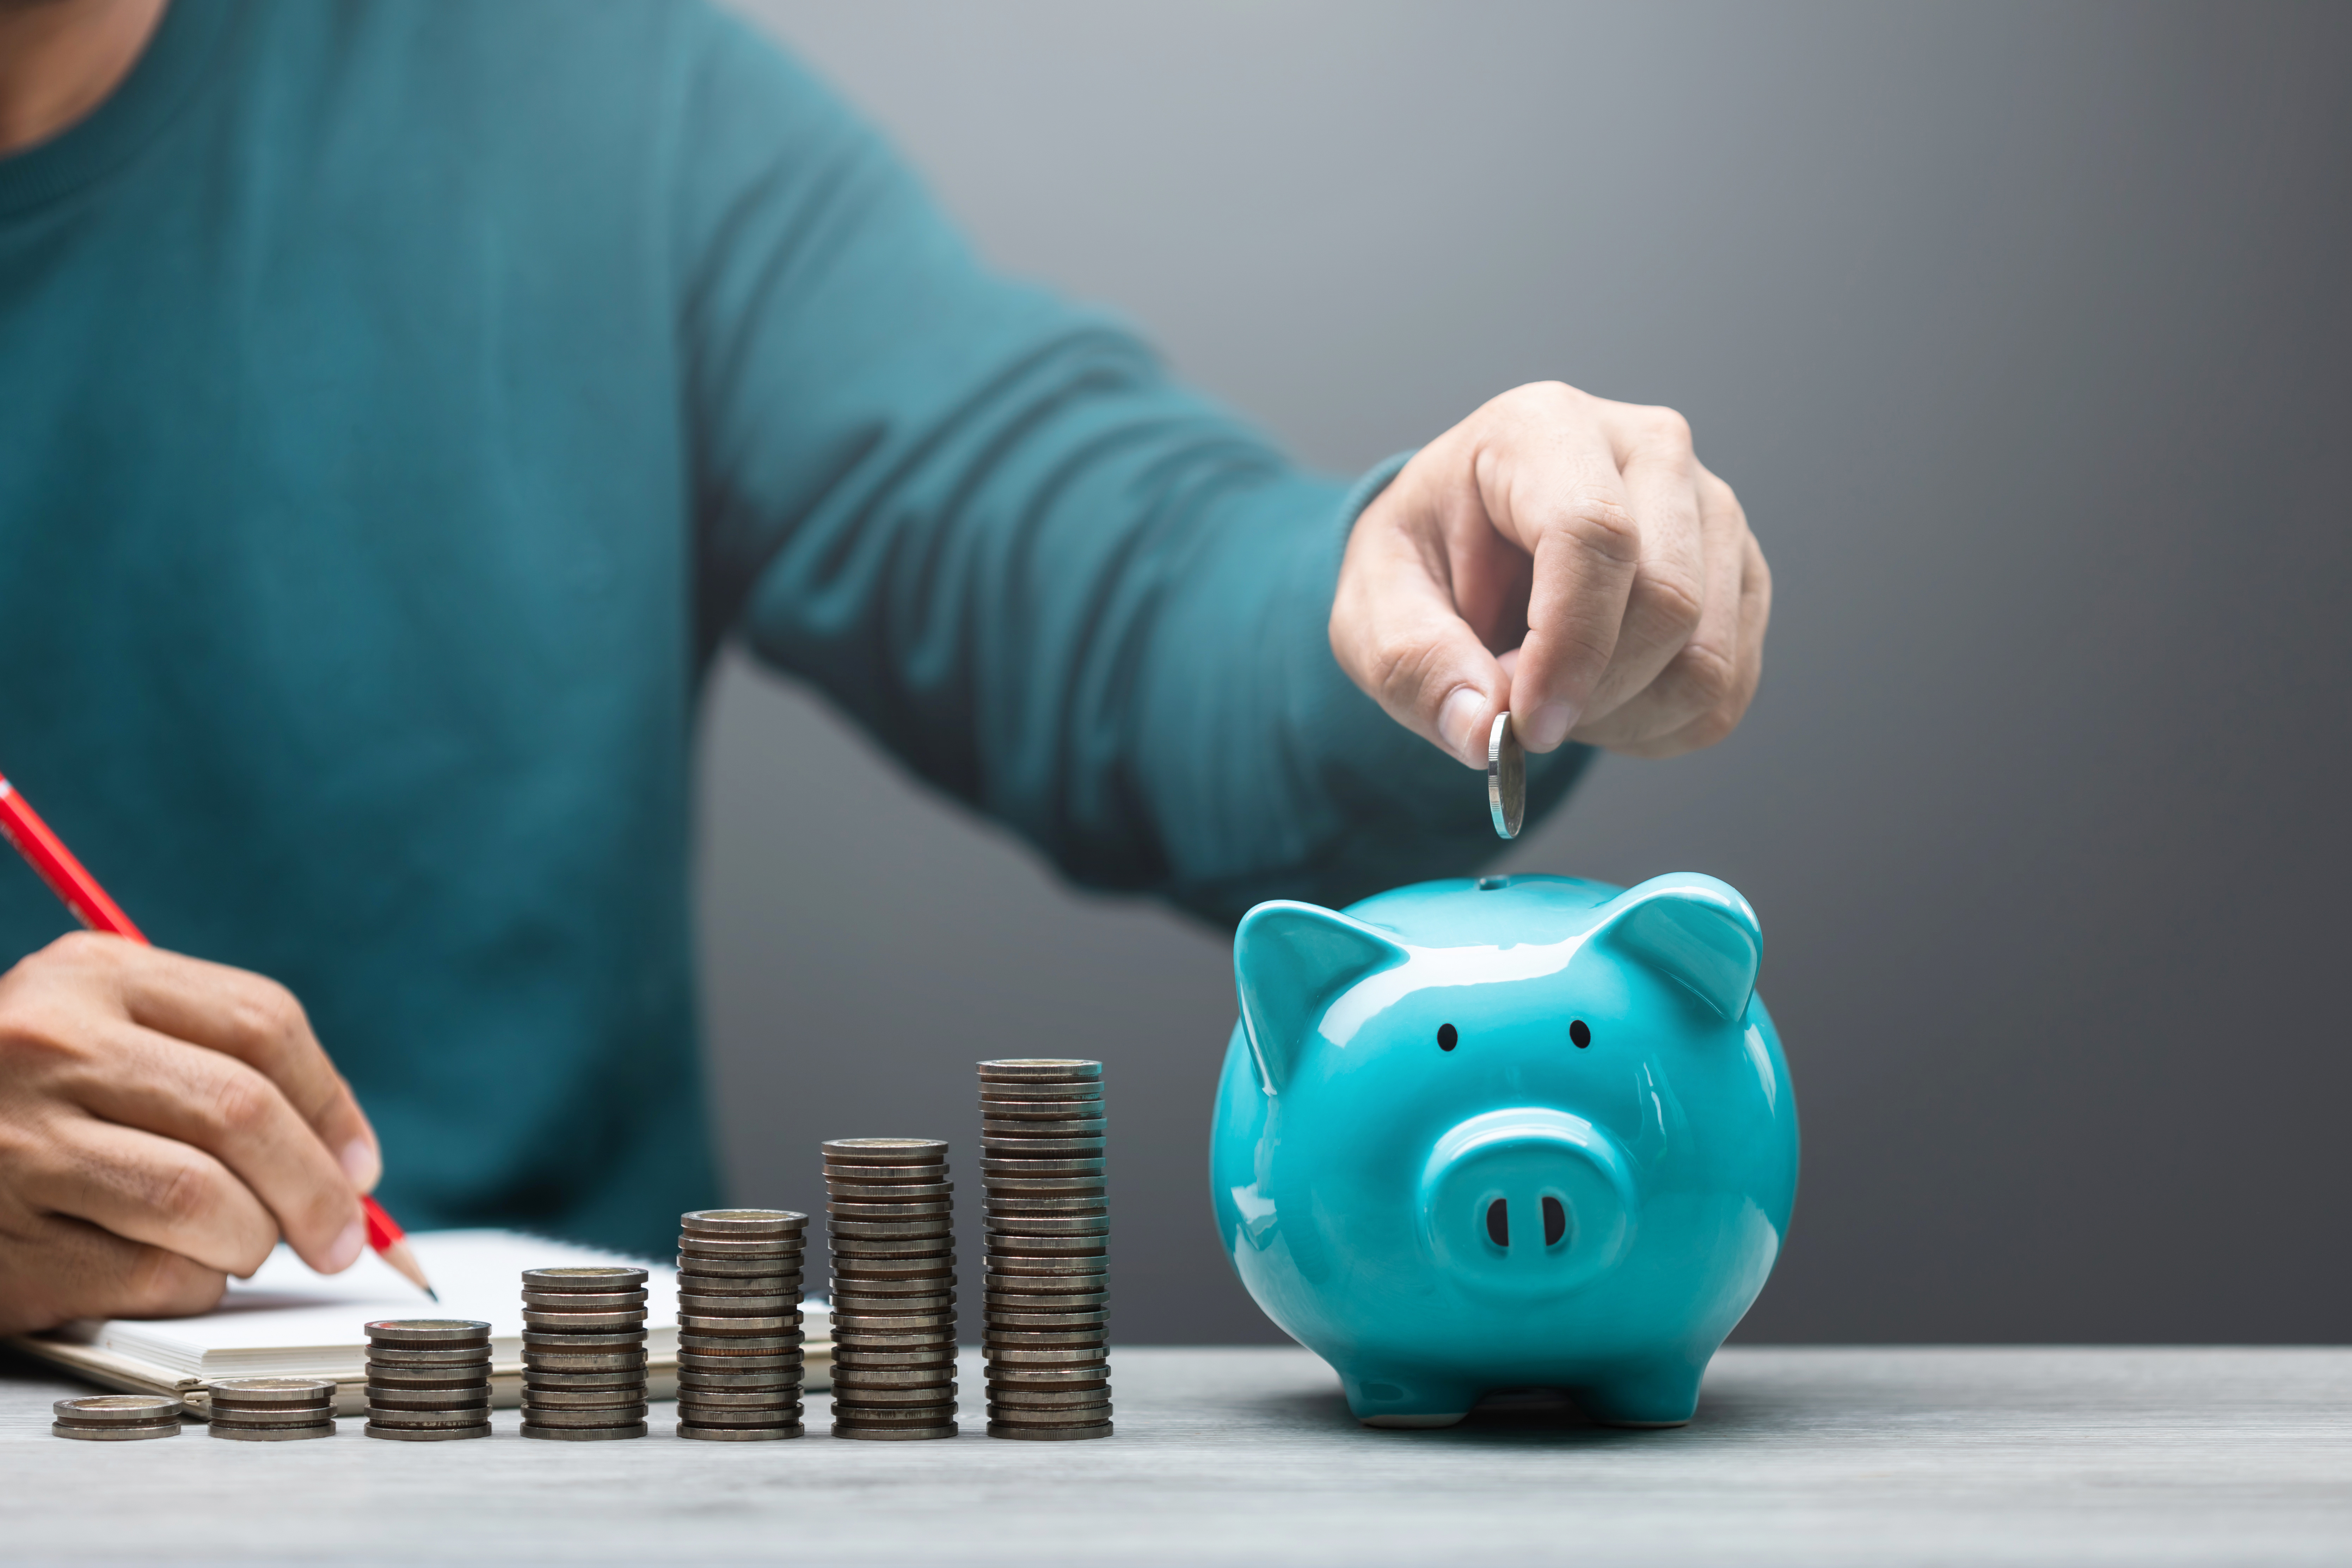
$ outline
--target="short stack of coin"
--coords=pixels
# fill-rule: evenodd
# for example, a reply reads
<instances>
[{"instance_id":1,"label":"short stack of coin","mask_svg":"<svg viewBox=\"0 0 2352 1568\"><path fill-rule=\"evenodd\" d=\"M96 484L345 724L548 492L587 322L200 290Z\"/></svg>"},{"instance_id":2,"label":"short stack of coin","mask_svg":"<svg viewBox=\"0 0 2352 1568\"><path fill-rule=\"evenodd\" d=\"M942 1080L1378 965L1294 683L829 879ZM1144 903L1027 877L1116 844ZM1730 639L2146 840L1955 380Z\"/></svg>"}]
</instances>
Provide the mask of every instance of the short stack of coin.
<instances>
[{"instance_id":1,"label":"short stack of coin","mask_svg":"<svg viewBox=\"0 0 2352 1568\"><path fill-rule=\"evenodd\" d=\"M428 1443L485 1437L490 1436L491 1375L490 1326L486 1321L419 1319L371 1321L364 1326L368 1335L366 1437Z\"/></svg>"},{"instance_id":2,"label":"short stack of coin","mask_svg":"<svg viewBox=\"0 0 2352 1568\"><path fill-rule=\"evenodd\" d=\"M561 1441L596 1441L640 1437L647 1433L646 1271L625 1266L575 1266L523 1270L523 1436Z\"/></svg>"},{"instance_id":3,"label":"short stack of coin","mask_svg":"<svg viewBox=\"0 0 2352 1568\"><path fill-rule=\"evenodd\" d=\"M1107 1348L1108 1226L1105 1177L1101 1066L1096 1061L1039 1058L979 1063L985 1201L984 1349L990 1436L1032 1440L1065 1440L1108 1436L1113 1432Z\"/></svg>"},{"instance_id":4,"label":"short stack of coin","mask_svg":"<svg viewBox=\"0 0 2352 1568\"><path fill-rule=\"evenodd\" d=\"M823 1143L831 1238L834 1435L838 1437L888 1440L952 1437L958 1433L952 1194L943 1142L917 1139L846 1139Z\"/></svg>"},{"instance_id":5,"label":"short stack of coin","mask_svg":"<svg viewBox=\"0 0 2352 1568\"><path fill-rule=\"evenodd\" d=\"M677 1436L722 1442L774 1440L802 1436L803 1352L801 1308L806 1215L774 1209L719 1209L683 1214L677 1259L678 1316Z\"/></svg>"},{"instance_id":6,"label":"short stack of coin","mask_svg":"<svg viewBox=\"0 0 2352 1568\"><path fill-rule=\"evenodd\" d=\"M181 1429L181 1406L177 1399L155 1395L110 1394L59 1400L53 1405L53 1436L86 1441L129 1441L175 1436Z\"/></svg>"},{"instance_id":7,"label":"short stack of coin","mask_svg":"<svg viewBox=\"0 0 2352 1568\"><path fill-rule=\"evenodd\" d=\"M332 1408L337 1385L333 1380L289 1377L255 1377L216 1380L208 1383L210 1436L249 1441L288 1441L333 1436L337 1429Z\"/></svg>"}]
</instances>

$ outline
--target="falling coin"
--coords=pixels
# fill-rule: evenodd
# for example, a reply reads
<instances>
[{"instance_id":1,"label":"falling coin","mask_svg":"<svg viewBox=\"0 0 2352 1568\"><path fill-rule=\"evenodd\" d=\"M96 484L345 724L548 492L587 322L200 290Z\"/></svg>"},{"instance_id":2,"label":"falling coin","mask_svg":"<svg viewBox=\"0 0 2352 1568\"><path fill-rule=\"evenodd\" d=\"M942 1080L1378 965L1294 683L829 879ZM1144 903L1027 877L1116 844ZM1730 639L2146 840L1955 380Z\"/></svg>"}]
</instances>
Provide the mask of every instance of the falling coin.
<instances>
[{"instance_id":1,"label":"falling coin","mask_svg":"<svg viewBox=\"0 0 2352 1568\"><path fill-rule=\"evenodd\" d=\"M1507 839L1516 838L1522 826L1525 805L1525 753L1511 721L1509 711L1497 715L1490 734L1487 768L1488 797L1493 826L1498 837Z\"/></svg>"}]
</instances>

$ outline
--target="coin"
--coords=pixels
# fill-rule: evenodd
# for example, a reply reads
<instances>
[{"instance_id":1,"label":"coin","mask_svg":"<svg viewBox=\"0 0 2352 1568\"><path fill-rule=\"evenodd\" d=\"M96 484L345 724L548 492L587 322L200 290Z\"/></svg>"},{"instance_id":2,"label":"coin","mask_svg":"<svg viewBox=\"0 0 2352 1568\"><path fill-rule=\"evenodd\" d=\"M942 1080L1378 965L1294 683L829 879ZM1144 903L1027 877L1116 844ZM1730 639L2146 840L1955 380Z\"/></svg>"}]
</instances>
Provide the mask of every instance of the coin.
<instances>
[{"instance_id":1,"label":"coin","mask_svg":"<svg viewBox=\"0 0 2352 1568\"><path fill-rule=\"evenodd\" d=\"M574 1427L537 1426L527 1420L520 1426L521 1436L534 1439L579 1442L627 1439L646 1436L648 1430L647 1424L641 1420L633 1424L608 1427Z\"/></svg>"},{"instance_id":2,"label":"coin","mask_svg":"<svg viewBox=\"0 0 2352 1568\"><path fill-rule=\"evenodd\" d=\"M56 1420L92 1426L149 1425L178 1420L183 1410L179 1400L166 1396L142 1394L110 1394L68 1398L53 1403L53 1416Z\"/></svg>"},{"instance_id":3,"label":"coin","mask_svg":"<svg viewBox=\"0 0 2352 1568\"><path fill-rule=\"evenodd\" d=\"M646 1341L646 1331L641 1327L615 1332L575 1333L527 1330L520 1335L526 1363L532 1359L534 1352L553 1352L570 1355L643 1353Z\"/></svg>"},{"instance_id":4,"label":"coin","mask_svg":"<svg viewBox=\"0 0 2352 1568\"><path fill-rule=\"evenodd\" d=\"M796 1421L787 1426L777 1426L730 1427L709 1426L688 1423L681 1420L676 1427L676 1436L684 1438L723 1441L768 1441L802 1437L805 1429L802 1423Z\"/></svg>"},{"instance_id":5,"label":"coin","mask_svg":"<svg viewBox=\"0 0 2352 1568\"><path fill-rule=\"evenodd\" d=\"M646 1413L646 1402L583 1408L544 1406L529 1403L524 1407L525 1424L553 1427L606 1426L641 1423Z\"/></svg>"},{"instance_id":6,"label":"coin","mask_svg":"<svg viewBox=\"0 0 2352 1568\"><path fill-rule=\"evenodd\" d=\"M800 1369L804 1365L805 1354L803 1351L759 1354L743 1354L682 1350L678 1352L677 1363L681 1373L709 1373L730 1375Z\"/></svg>"},{"instance_id":7,"label":"coin","mask_svg":"<svg viewBox=\"0 0 2352 1568\"><path fill-rule=\"evenodd\" d=\"M1058 1156L1051 1158L1016 1158L988 1156L980 1162L983 1175L1038 1178L1049 1176L1099 1176L1104 1173L1105 1163L1101 1157L1076 1158Z\"/></svg>"},{"instance_id":8,"label":"coin","mask_svg":"<svg viewBox=\"0 0 2352 1568\"><path fill-rule=\"evenodd\" d=\"M494 1428L486 1421L475 1426L449 1427L408 1427L388 1426L371 1420L362 1426L362 1433L365 1437L400 1441L433 1442L489 1437Z\"/></svg>"},{"instance_id":9,"label":"coin","mask_svg":"<svg viewBox=\"0 0 2352 1568\"><path fill-rule=\"evenodd\" d=\"M1098 1425L1071 1426L1027 1426L992 1420L985 1429L990 1436L1037 1441L1088 1439L1113 1436L1114 1424L1106 1420Z\"/></svg>"},{"instance_id":10,"label":"coin","mask_svg":"<svg viewBox=\"0 0 2352 1568\"><path fill-rule=\"evenodd\" d=\"M575 1312L624 1310L644 1307L648 1300L648 1292L643 1289L605 1293L572 1293L524 1290L521 1298L526 1306Z\"/></svg>"},{"instance_id":11,"label":"coin","mask_svg":"<svg viewBox=\"0 0 2352 1568\"><path fill-rule=\"evenodd\" d=\"M299 1425L251 1425L215 1418L208 1424L208 1435L215 1438L263 1442L301 1440L333 1436L337 1430L333 1420Z\"/></svg>"},{"instance_id":12,"label":"coin","mask_svg":"<svg viewBox=\"0 0 2352 1568\"><path fill-rule=\"evenodd\" d=\"M704 1428L730 1429L748 1432L772 1431L783 1427L798 1427L805 1416L804 1407L798 1404L772 1410L724 1410L699 1408L680 1409L680 1424Z\"/></svg>"},{"instance_id":13,"label":"coin","mask_svg":"<svg viewBox=\"0 0 2352 1568\"><path fill-rule=\"evenodd\" d=\"M527 1385L521 1394L521 1406L538 1420L540 1412L604 1410L625 1406L642 1409L646 1402L642 1385L633 1385L603 1389L562 1390Z\"/></svg>"},{"instance_id":14,"label":"coin","mask_svg":"<svg viewBox=\"0 0 2352 1568\"><path fill-rule=\"evenodd\" d=\"M943 1162L950 1147L944 1141L904 1138L861 1138L827 1140L821 1146L827 1162L858 1164L868 1163L889 1165L932 1164Z\"/></svg>"},{"instance_id":15,"label":"coin","mask_svg":"<svg viewBox=\"0 0 2352 1568\"><path fill-rule=\"evenodd\" d=\"M366 1354L366 1364L371 1366L414 1368L488 1366L492 1359L491 1348L485 1343L480 1345L442 1349L406 1349L371 1344Z\"/></svg>"},{"instance_id":16,"label":"coin","mask_svg":"<svg viewBox=\"0 0 2352 1568\"><path fill-rule=\"evenodd\" d=\"M835 1437L861 1440L918 1440L955 1437L960 1428L952 1422L932 1426L903 1427L873 1426L836 1421L832 1429Z\"/></svg>"},{"instance_id":17,"label":"coin","mask_svg":"<svg viewBox=\"0 0 2352 1568\"><path fill-rule=\"evenodd\" d=\"M953 1366L957 1356L956 1346L946 1343L934 1343L904 1350L877 1349L852 1346L836 1347L833 1355L835 1370L875 1369L878 1370L945 1364Z\"/></svg>"},{"instance_id":18,"label":"coin","mask_svg":"<svg viewBox=\"0 0 2352 1568\"><path fill-rule=\"evenodd\" d=\"M527 1364L533 1368L562 1373L593 1373L613 1372L644 1371L648 1363L647 1352L640 1349L635 1352L584 1354L571 1354L555 1352L539 1352L531 1354Z\"/></svg>"},{"instance_id":19,"label":"coin","mask_svg":"<svg viewBox=\"0 0 2352 1568\"><path fill-rule=\"evenodd\" d=\"M691 1211L681 1215L680 1226L682 1232L698 1236L768 1237L799 1234L806 1225L807 1215L790 1210L737 1208Z\"/></svg>"},{"instance_id":20,"label":"coin","mask_svg":"<svg viewBox=\"0 0 2352 1568\"><path fill-rule=\"evenodd\" d=\"M436 1319L377 1320L363 1325L372 1346L422 1350L453 1350L471 1345L488 1346L491 1324L482 1321Z\"/></svg>"},{"instance_id":21,"label":"coin","mask_svg":"<svg viewBox=\"0 0 2352 1568\"><path fill-rule=\"evenodd\" d=\"M829 1159L824 1162L823 1172L828 1182L842 1180L880 1184L937 1184L946 1180L948 1166L942 1162L887 1165L858 1162L835 1162Z\"/></svg>"},{"instance_id":22,"label":"coin","mask_svg":"<svg viewBox=\"0 0 2352 1568\"><path fill-rule=\"evenodd\" d=\"M1064 1426L1097 1424L1110 1417L1112 1403L1106 1397L1088 1405L1045 1408L992 1404L990 1413L991 1422L1034 1426Z\"/></svg>"},{"instance_id":23,"label":"coin","mask_svg":"<svg viewBox=\"0 0 2352 1568\"><path fill-rule=\"evenodd\" d=\"M805 1243L798 1240L705 1237L682 1234L677 1244L679 1257L689 1258L706 1258L722 1261L753 1259L768 1260L775 1268L790 1267L806 1254Z\"/></svg>"},{"instance_id":24,"label":"coin","mask_svg":"<svg viewBox=\"0 0 2352 1568\"><path fill-rule=\"evenodd\" d=\"M645 1287L649 1276L645 1268L621 1266L568 1266L527 1269L522 1272L523 1288L529 1290L607 1292Z\"/></svg>"},{"instance_id":25,"label":"coin","mask_svg":"<svg viewBox=\"0 0 2352 1568\"><path fill-rule=\"evenodd\" d=\"M478 1387L487 1384L490 1374L488 1365L485 1363L478 1371L468 1372L465 1369L409 1369L404 1370L371 1368L365 1385L371 1390L430 1392L436 1390Z\"/></svg>"},{"instance_id":26,"label":"coin","mask_svg":"<svg viewBox=\"0 0 2352 1568\"><path fill-rule=\"evenodd\" d=\"M796 1331L789 1333L730 1335L713 1333L682 1332L677 1336L680 1351L731 1351L745 1353L772 1353L799 1350L804 1342L804 1332Z\"/></svg>"},{"instance_id":27,"label":"coin","mask_svg":"<svg viewBox=\"0 0 2352 1568\"><path fill-rule=\"evenodd\" d=\"M680 1373L677 1379L677 1389L681 1395L688 1392L711 1393L757 1392L782 1389L793 1390L796 1396L801 1385L801 1368L751 1373Z\"/></svg>"},{"instance_id":28,"label":"coin","mask_svg":"<svg viewBox=\"0 0 2352 1568\"><path fill-rule=\"evenodd\" d=\"M1107 1403L1108 1395L1098 1389L1036 1389L991 1385L988 1395L992 1406L1014 1406L1041 1409L1075 1407Z\"/></svg>"},{"instance_id":29,"label":"coin","mask_svg":"<svg viewBox=\"0 0 2352 1568\"><path fill-rule=\"evenodd\" d=\"M998 1058L979 1062L978 1070L982 1079L1034 1080L1073 1082L1098 1079L1102 1074L1100 1061L1075 1058Z\"/></svg>"},{"instance_id":30,"label":"coin","mask_svg":"<svg viewBox=\"0 0 2352 1568\"><path fill-rule=\"evenodd\" d=\"M1496 715L1490 734L1487 754L1487 789L1491 820L1496 835L1505 839L1516 838L1521 829L1525 807L1525 753L1515 730L1509 711Z\"/></svg>"},{"instance_id":31,"label":"coin","mask_svg":"<svg viewBox=\"0 0 2352 1568\"><path fill-rule=\"evenodd\" d=\"M252 1377L213 1380L205 1384L215 1405L226 1403L241 1406L285 1406L320 1405L331 1402L338 1385L331 1380L287 1377Z\"/></svg>"},{"instance_id":32,"label":"coin","mask_svg":"<svg viewBox=\"0 0 2352 1568\"><path fill-rule=\"evenodd\" d=\"M851 1201L868 1201L902 1198L922 1201L949 1197L954 1192L955 1183L945 1181L900 1184L871 1183L841 1179L827 1181L827 1190L830 1196Z\"/></svg>"}]
</instances>

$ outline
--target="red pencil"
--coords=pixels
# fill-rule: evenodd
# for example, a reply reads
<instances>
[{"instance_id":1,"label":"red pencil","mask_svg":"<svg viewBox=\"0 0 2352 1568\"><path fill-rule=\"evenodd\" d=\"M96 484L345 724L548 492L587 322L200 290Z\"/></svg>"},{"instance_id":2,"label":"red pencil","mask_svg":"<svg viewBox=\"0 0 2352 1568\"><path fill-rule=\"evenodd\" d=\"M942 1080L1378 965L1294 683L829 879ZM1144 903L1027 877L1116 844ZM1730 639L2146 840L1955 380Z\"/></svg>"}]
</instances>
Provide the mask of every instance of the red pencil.
<instances>
[{"instance_id":1,"label":"red pencil","mask_svg":"<svg viewBox=\"0 0 2352 1568\"><path fill-rule=\"evenodd\" d=\"M4 775L0 777L0 832L82 923L92 931L117 935L145 944L148 940ZM437 1302L437 1297L396 1222L369 1194L361 1194L369 1245L392 1266Z\"/></svg>"}]
</instances>

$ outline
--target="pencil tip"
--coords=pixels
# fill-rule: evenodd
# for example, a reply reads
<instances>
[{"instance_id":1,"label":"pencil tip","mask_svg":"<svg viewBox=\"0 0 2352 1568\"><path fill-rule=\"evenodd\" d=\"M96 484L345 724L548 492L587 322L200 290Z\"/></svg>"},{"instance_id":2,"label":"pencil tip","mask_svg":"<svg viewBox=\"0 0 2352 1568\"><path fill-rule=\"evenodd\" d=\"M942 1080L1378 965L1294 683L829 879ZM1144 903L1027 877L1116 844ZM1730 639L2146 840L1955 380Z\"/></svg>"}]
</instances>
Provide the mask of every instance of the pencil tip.
<instances>
[{"instance_id":1,"label":"pencil tip","mask_svg":"<svg viewBox=\"0 0 2352 1568\"><path fill-rule=\"evenodd\" d=\"M437 1292L429 1286L424 1288L425 1293L435 1303L438 1304L439 1299Z\"/></svg>"}]
</instances>

